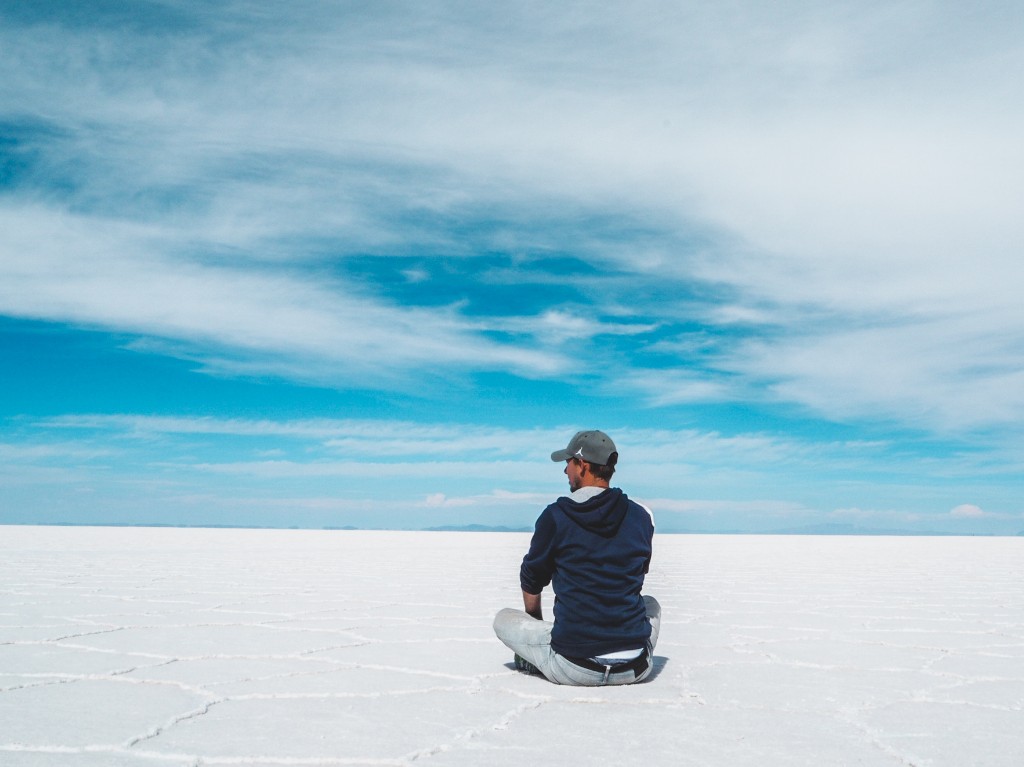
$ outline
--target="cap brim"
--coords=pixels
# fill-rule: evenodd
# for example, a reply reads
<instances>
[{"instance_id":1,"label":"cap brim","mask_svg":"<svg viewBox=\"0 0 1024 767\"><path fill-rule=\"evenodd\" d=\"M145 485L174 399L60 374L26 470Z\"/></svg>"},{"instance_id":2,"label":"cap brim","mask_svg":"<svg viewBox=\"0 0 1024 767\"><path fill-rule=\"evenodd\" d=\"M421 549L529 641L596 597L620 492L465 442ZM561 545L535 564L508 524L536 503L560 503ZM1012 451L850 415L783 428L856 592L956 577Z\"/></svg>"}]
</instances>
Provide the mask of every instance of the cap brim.
<instances>
[{"instance_id":1,"label":"cap brim","mask_svg":"<svg viewBox=\"0 0 1024 767\"><path fill-rule=\"evenodd\" d=\"M573 455L567 449L564 449L553 452L551 455L551 460L554 462L561 462L569 460Z\"/></svg>"}]
</instances>

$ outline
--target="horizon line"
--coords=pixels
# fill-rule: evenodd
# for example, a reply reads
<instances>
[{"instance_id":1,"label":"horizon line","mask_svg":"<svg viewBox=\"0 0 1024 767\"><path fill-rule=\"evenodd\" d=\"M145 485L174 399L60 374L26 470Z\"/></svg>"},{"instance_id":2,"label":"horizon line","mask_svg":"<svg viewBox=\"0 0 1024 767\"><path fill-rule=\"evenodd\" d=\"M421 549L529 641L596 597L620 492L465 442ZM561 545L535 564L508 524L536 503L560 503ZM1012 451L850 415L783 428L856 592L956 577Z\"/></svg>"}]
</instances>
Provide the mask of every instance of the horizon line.
<instances>
[{"instance_id":1,"label":"horizon line","mask_svg":"<svg viewBox=\"0 0 1024 767\"><path fill-rule=\"evenodd\" d=\"M298 525L186 524L147 522L133 523L115 522L0 522L1 527L66 527L180 529L271 530L296 530L350 532L444 532L487 533L533 533L533 527L490 526L477 524L449 525L416 528L409 527L307 526ZM654 531L659 535L709 535L861 537L988 537L1024 537L1024 530L1014 533L920 531L909 531L874 529L849 529L825 526L809 526L804 528L793 528L765 531L739 530L689 530L671 529Z\"/></svg>"}]
</instances>

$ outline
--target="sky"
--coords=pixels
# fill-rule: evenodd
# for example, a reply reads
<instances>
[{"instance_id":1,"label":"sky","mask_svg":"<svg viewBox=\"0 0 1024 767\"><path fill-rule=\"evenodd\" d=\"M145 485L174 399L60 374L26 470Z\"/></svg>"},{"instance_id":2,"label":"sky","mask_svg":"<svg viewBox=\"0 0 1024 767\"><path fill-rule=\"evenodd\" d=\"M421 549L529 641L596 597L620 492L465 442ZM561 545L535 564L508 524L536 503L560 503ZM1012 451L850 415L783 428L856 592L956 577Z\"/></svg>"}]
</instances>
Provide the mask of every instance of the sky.
<instances>
[{"instance_id":1,"label":"sky","mask_svg":"<svg viewBox=\"0 0 1024 767\"><path fill-rule=\"evenodd\" d=\"M1024 7L1010 2L666 2L614 3L227 2L0 2L0 522L403 528L467 525L524 528L566 487L562 467L548 460L580 428L603 428L620 447L618 486L652 507L662 532L805 531L1014 534L1024 531L1024 216Z\"/></svg>"}]
</instances>

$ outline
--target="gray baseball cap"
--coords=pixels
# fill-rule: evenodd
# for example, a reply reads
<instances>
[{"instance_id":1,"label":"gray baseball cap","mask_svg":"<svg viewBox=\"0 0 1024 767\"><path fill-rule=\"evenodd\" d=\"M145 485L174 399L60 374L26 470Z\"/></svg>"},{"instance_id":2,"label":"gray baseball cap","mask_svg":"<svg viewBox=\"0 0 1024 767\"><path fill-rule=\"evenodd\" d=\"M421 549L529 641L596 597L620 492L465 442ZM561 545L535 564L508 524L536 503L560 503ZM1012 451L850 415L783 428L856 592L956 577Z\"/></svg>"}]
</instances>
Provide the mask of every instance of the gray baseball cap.
<instances>
[{"instance_id":1,"label":"gray baseball cap","mask_svg":"<svg viewBox=\"0 0 1024 767\"><path fill-rule=\"evenodd\" d=\"M608 464L611 454L617 452L615 445L608 435L598 430L580 431L575 434L565 449L556 451L551 454L551 460L557 462L566 461L574 457L579 458L590 463L601 465Z\"/></svg>"}]
</instances>

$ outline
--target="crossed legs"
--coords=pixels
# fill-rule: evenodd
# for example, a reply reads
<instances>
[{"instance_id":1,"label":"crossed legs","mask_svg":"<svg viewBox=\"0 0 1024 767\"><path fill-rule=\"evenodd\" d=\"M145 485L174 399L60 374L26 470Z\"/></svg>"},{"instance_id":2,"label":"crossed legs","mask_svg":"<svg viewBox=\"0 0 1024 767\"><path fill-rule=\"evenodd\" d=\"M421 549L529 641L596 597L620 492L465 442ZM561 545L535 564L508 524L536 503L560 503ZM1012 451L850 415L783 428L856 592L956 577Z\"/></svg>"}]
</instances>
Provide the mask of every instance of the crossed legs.
<instances>
[{"instance_id":1,"label":"crossed legs","mask_svg":"<svg viewBox=\"0 0 1024 767\"><path fill-rule=\"evenodd\" d=\"M533 665L549 680L558 684L593 686L604 684L622 684L640 681L648 676L652 670L650 666L639 677L634 677L632 672L606 675L578 667L558 655L550 646L551 622L538 620L520 610L506 608L498 612L493 625L495 634L507 647ZM651 628L650 647L652 651L657 642L660 630L661 607L657 600L649 596L643 596Z\"/></svg>"}]
</instances>

